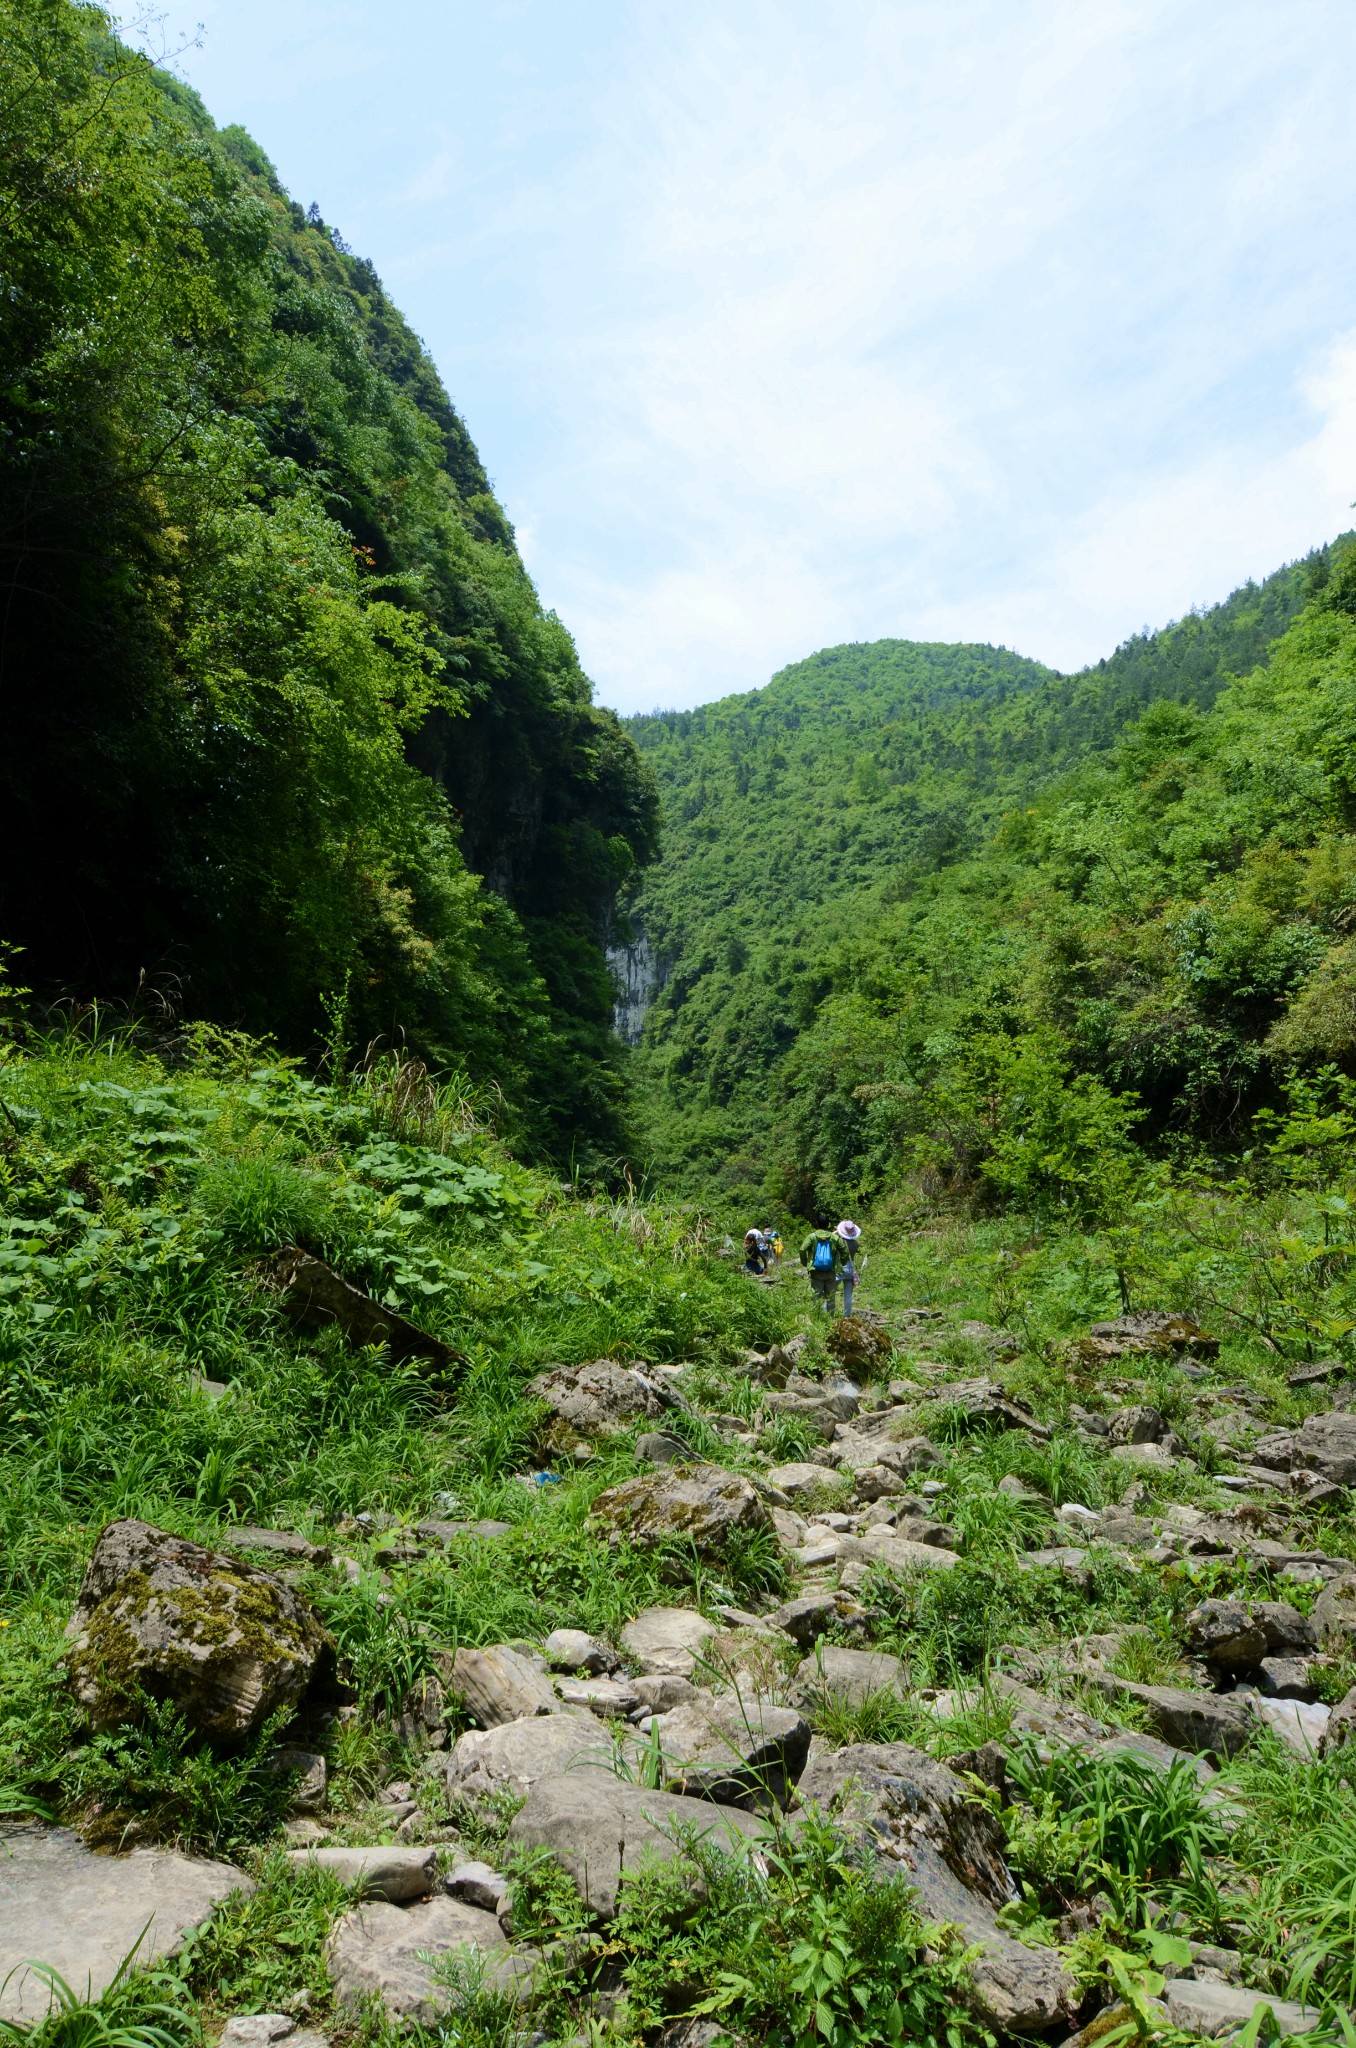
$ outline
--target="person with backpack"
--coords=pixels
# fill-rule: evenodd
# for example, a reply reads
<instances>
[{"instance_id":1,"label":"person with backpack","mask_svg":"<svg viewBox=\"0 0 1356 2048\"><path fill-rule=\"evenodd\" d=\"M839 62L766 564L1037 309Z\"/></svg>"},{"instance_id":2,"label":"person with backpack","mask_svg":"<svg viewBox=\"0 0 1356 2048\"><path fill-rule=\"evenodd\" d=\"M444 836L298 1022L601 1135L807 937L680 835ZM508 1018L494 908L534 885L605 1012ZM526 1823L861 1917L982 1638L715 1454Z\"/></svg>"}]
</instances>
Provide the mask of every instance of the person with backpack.
<instances>
[{"instance_id":1,"label":"person with backpack","mask_svg":"<svg viewBox=\"0 0 1356 2048\"><path fill-rule=\"evenodd\" d=\"M745 1232L744 1245L744 1271L753 1275L762 1276L767 1271L760 1232L754 1227Z\"/></svg>"},{"instance_id":2,"label":"person with backpack","mask_svg":"<svg viewBox=\"0 0 1356 2048\"><path fill-rule=\"evenodd\" d=\"M837 1224L834 1234L845 1246L845 1263L843 1269L844 1308L843 1313L845 1317L851 1317L854 1288L860 1273L859 1251L860 1227L851 1219L844 1219Z\"/></svg>"},{"instance_id":3,"label":"person with backpack","mask_svg":"<svg viewBox=\"0 0 1356 2048\"><path fill-rule=\"evenodd\" d=\"M832 1316L836 1310L837 1285L846 1263L845 1246L826 1225L820 1225L809 1234L800 1248L799 1261L808 1273L812 1295L823 1307L826 1314Z\"/></svg>"}]
</instances>

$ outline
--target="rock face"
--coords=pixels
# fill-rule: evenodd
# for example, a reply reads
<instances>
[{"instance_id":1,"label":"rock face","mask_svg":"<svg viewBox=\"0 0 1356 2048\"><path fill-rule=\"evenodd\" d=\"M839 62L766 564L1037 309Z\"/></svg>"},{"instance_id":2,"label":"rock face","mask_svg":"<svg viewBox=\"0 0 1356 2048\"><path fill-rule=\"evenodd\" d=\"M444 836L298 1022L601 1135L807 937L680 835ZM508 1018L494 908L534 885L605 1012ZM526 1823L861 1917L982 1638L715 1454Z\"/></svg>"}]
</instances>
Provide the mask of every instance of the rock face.
<instances>
[{"instance_id":1,"label":"rock face","mask_svg":"<svg viewBox=\"0 0 1356 2048\"><path fill-rule=\"evenodd\" d=\"M677 1403L675 1396L639 1370L603 1358L581 1366L552 1368L532 1381L530 1392L550 1409L556 1421L583 1437L605 1436L633 1426L638 1421L656 1420Z\"/></svg>"},{"instance_id":2,"label":"rock face","mask_svg":"<svg viewBox=\"0 0 1356 2048\"><path fill-rule=\"evenodd\" d=\"M598 1773L572 1773L539 1781L510 1825L509 1839L521 1848L546 1848L572 1879L589 1911L603 1923L615 1917L622 1873L634 1870L646 1855L667 1861L679 1852L678 1828L692 1828L719 1847L732 1848L762 1833L762 1824L747 1812L624 1783Z\"/></svg>"},{"instance_id":3,"label":"rock face","mask_svg":"<svg viewBox=\"0 0 1356 2048\"><path fill-rule=\"evenodd\" d=\"M94 1855L72 1831L59 1828L18 1827L0 1829L0 2017L32 2025L49 2010L49 1987L24 1966L35 1960L52 1967L79 1994L99 1995L140 1938L136 1961L143 1966L176 1951L187 1931L199 1925L233 1891L253 1891L253 1881L233 1865L195 1860L163 1849L140 1849L123 1856Z\"/></svg>"},{"instance_id":4,"label":"rock face","mask_svg":"<svg viewBox=\"0 0 1356 2048\"><path fill-rule=\"evenodd\" d=\"M690 1542L703 1554L720 1556L735 1531L772 1530L770 1511L758 1491L741 1475L718 1466L699 1464L681 1470L669 1469L629 1480L602 1493L593 1504L593 1520L598 1527L624 1537L641 1549L671 1541Z\"/></svg>"},{"instance_id":5,"label":"rock face","mask_svg":"<svg viewBox=\"0 0 1356 2048\"><path fill-rule=\"evenodd\" d=\"M811 1716L831 1700L857 1706L876 1692L890 1691L902 1699L907 1696L907 1672L899 1659L888 1652L860 1650L826 1644L815 1654L805 1658L795 1672L795 1696Z\"/></svg>"},{"instance_id":6,"label":"rock face","mask_svg":"<svg viewBox=\"0 0 1356 2048\"><path fill-rule=\"evenodd\" d=\"M599 1676L613 1670L617 1660L607 1647L585 1632L572 1629L558 1629L549 1634L542 1648L547 1662L553 1671Z\"/></svg>"},{"instance_id":7,"label":"rock face","mask_svg":"<svg viewBox=\"0 0 1356 2048\"><path fill-rule=\"evenodd\" d=\"M995 1911L1016 1894L1001 1852L1001 1835L993 1814L970 1800L961 1778L908 1744L851 1745L812 1762L801 1781L800 1798L818 1805L894 1864L916 1889L920 1914L929 1921L954 1922L981 1951L973 1966L973 1993L977 2011L986 2021L1011 2033L1040 2033L1073 2010L1078 1994L1054 1950L1024 1947L998 1930Z\"/></svg>"},{"instance_id":8,"label":"rock face","mask_svg":"<svg viewBox=\"0 0 1356 2048\"><path fill-rule=\"evenodd\" d=\"M95 1546L67 1634L73 1640L66 1661L72 1689L97 1730L116 1725L135 1711L136 1691L173 1702L193 1729L227 1746L248 1736L279 1708L296 1706L308 1690L332 1676L335 1647L308 1603L280 1578L221 1552L212 1551L130 1518L107 1525Z\"/></svg>"},{"instance_id":9,"label":"rock face","mask_svg":"<svg viewBox=\"0 0 1356 2048\"><path fill-rule=\"evenodd\" d=\"M315 1847L287 1852L291 1866L299 1870L313 1865L338 1877L344 1884L361 1888L364 1894L396 1905L426 1896L434 1889L437 1876L437 1852L433 1849L384 1847Z\"/></svg>"},{"instance_id":10,"label":"rock face","mask_svg":"<svg viewBox=\"0 0 1356 2048\"><path fill-rule=\"evenodd\" d=\"M590 1713L564 1711L463 1734L448 1755L435 1758L434 1767L451 1796L475 1803L502 1791L523 1798L540 1779L591 1764L601 1767L611 1762L611 1741Z\"/></svg>"},{"instance_id":11,"label":"rock face","mask_svg":"<svg viewBox=\"0 0 1356 2048\"><path fill-rule=\"evenodd\" d=\"M666 1786L669 1791L755 1812L767 1812L789 1805L791 1793L806 1764L812 1736L808 1724L797 1712L753 1699L704 1699L685 1704L657 1718L656 1726L667 1763Z\"/></svg>"},{"instance_id":12,"label":"rock face","mask_svg":"<svg viewBox=\"0 0 1356 2048\"><path fill-rule=\"evenodd\" d=\"M531 1980L534 1957L512 1951L495 1914L451 1898L441 1896L404 1909L377 1901L344 1915L331 1931L325 1956L339 2001L354 2006L374 1994L391 2017L431 2026L455 2001L455 1992L434 1982L432 1960L460 1950L470 1962L477 1955L484 1958L484 1984L486 1989L525 1991Z\"/></svg>"},{"instance_id":13,"label":"rock face","mask_svg":"<svg viewBox=\"0 0 1356 2048\"><path fill-rule=\"evenodd\" d=\"M548 1677L523 1655L505 1644L478 1649L458 1649L448 1668L445 1681L483 1730L525 1718L555 1712L559 1704Z\"/></svg>"},{"instance_id":14,"label":"rock face","mask_svg":"<svg viewBox=\"0 0 1356 2048\"><path fill-rule=\"evenodd\" d=\"M717 1626L693 1610L680 1608L653 1608L644 1610L621 1630L620 1645L639 1666L644 1676L690 1678L698 1656L712 1636L718 1633Z\"/></svg>"}]
</instances>

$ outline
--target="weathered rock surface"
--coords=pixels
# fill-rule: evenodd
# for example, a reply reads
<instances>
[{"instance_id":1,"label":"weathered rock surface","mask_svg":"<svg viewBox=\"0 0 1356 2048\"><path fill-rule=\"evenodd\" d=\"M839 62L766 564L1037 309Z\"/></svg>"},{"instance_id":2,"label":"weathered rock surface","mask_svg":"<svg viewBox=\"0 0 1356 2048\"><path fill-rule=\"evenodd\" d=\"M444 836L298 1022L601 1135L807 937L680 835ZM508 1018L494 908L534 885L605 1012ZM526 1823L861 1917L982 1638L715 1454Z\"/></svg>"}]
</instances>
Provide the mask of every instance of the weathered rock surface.
<instances>
[{"instance_id":1,"label":"weathered rock surface","mask_svg":"<svg viewBox=\"0 0 1356 2048\"><path fill-rule=\"evenodd\" d=\"M748 1697L691 1701L657 1718L656 1725L666 1762L666 1790L758 1813L786 1807L809 1754L811 1733L808 1723L795 1711Z\"/></svg>"},{"instance_id":2,"label":"weathered rock surface","mask_svg":"<svg viewBox=\"0 0 1356 2048\"><path fill-rule=\"evenodd\" d=\"M493 1913L497 1911L508 1891L508 1880L490 1865L480 1860L469 1860L455 1866L444 1879L443 1888L448 1896Z\"/></svg>"},{"instance_id":3,"label":"weathered rock surface","mask_svg":"<svg viewBox=\"0 0 1356 2048\"><path fill-rule=\"evenodd\" d=\"M808 1494L812 1494L834 1484L834 1475L822 1466L803 1462L794 1462L772 1468L767 1475L770 1483L793 1501Z\"/></svg>"},{"instance_id":4,"label":"weathered rock surface","mask_svg":"<svg viewBox=\"0 0 1356 2048\"><path fill-rule=\"evenodd\" d=\"M581 1673L594 1676L602 1675L613 1669L617 1661L612 1652L595 1638L580 1630L558 1629L548 1635L543 1645L543 1652L551 1669L558 1672Z\"/></svg>"},{"instance_id":5,"label":"weathered rock surface","mask_svg":"<svg viewBox=\"0 0 1356 2048\"><path fill-rule=\"evenodd\" d=\"M827 1348L841 1367L855 1378L867 1379L887 1374L895 1347L886 1329L857 1316L845 1316L834 1320L826 1339Z\"/></svg>"},{"instance_id":6,"label":"weathered rock surface","mask_svg":"<svg viewBox=\"0 0 1356 2048\"><path fill-rule=\"evenodd\" d=\"M771 1512L757 1489L743 1476L719 1466L699 1464L683 1468L672 1468L626 1481L604 1492L594 1502L592 1517L595 1527L626 1538L640 1549L670 1541L690 1542L702 1554L719 1556L736 1530L772 1530Z\"/></svg>"},{"instance_id":7,"label":"weathered rock surface","mask_svg":"<svg viewBox=\"0 0 1356 2048\"><path fill-rule=\"evenodd\" d=\"M642 1432L635 1440L634 1451L637 1460L659 1465L692 1461L696 1454L688 1442L671 1430Z\"/></svg>"},{"instance_id":8,"label":"weathered rock surface","mask_svg":"<svg viewBox=\"0 0 1356 2048\"><path fill-rule=\"evenodd\" d=\"M1252 1617L1263 1628L1268 1656L1294 1657L1308 1654L1318 1647L1318 1633L1311 1619L1286 1602L1274 1601L1249 1602Z\"/></svg>"},{"instance_id":9,"label":"weathered rock surface","mask_svg":"<svg viewBox=\"0 0 1356 2048\"><path fill-rule=\"evenodd\" d=\"M1317 1472L1325 1479L1345 1486L1356 1482L1356 1413L1333 1411L1308 1417L1294 1434L1294 1465Z\"/></svg>"},{"instance_id":10,"label":"weathered rock surface","mask_svg":"<svg viewBox=\"0 0 1356 2048\"><path fill-rule=\"evenodd\" d=\"M173 1702L193 1729L225 1745L244 1739L280 1708L291 1707L334 1673L334 1645L309 1604L280 1577L224 1553L204 1548L136 1519L107 1524L96 1543L66 1635L72 1639L66 1663L73 1692L97 1729L115 1726L135 1712L136 1691Z\"/></svg>"},{"instance_id":11,"label":"weathered rock surface","mask_svg":"<svg viewBox=\"0 0 1356 2048\"><path fill-rule=\"evenodd\" d=\"M1160 1411L1148 1404L1136 1404L1119 1409L1110 1419L1107 1433L1112 1444L1123 1446L1159 1441L1167 1431L1168 1425Z\"/></svg>"},{"instance_id":12,"label":"weathered rock surface","mask_svg":"<svg viewBox=\"0 0 1356 2048\"><path fill-rule=\"evenodd\" d=\"M1021 1429L1041 1440L1049 1439L1049 1427L1037 1422L1025 1405L1007 1394L1002 1388L986 1377L948 1383L937 1390L936 1400L977 1428Z\"/></svg>"},{"instance_id":13,"label":"weathered rock surface","mask_svg":"<svg viewBox=\"0 0 1356 2048\"><path fill-rule=\"evenodd\" d=\"M476 1649L458 1649L444 1673L450 1690L457 1694L483 1730L524 1718L556 1712L560 1706L548 1676L522 1654L505 1644Z\"/></svg>"},{"instance_id":14,"label":"weathered rock surface","mask_svg":"<svg viewBox=\"0 0 1356 2048\"><path fill-rule=\"evenodd\" d=\"M908 1674L900 1659L884 1651L859 1650L835 1645L825 1645L801 1662L794 1675L795 1698L811 1717L831 1699L855 1706L877 1692L889 1691L902 1699L907 1696Z\"/></svg>"},{"instance_id":15,"label":"weathered rock surface","mask_svg":"<svg viewBox=\"0 0 1356 2048\"><path fill-rule=\"evenodd\" d=\"M623 1366L606 1358L582 1365L553 1367L533 1380L529 1391L549 1408L557 1422L583 1437L603 1436L628 1428L640 1420L656 1420L672 1407L680 1405L673 1391L634 1367Z\"/></svg>"},{"instance_id":16,"label":"weathered rock surface","mask_svg":"<svg viewBox=\"0 0 1356 2048\"><path fill-rule=\"evenodd\" d=\"M1108 1696L1134 1699L1144 1707L1154 1732L1176 1749L1228 1759L1244 1746L1251 1731L1252 1718L1246 1705L1236 1697L1199 1693L1173 1687L1144 1685L1098 1673L1090 1681Z\"/></svg>"},{"instance_id":17,"label":"weathered rock surface","mask_svg":"<svg viewBox=\"0 0 1356 2048\"><path fill-rule=\"evenodd\" d=\"M538 1782L509 1827L510 1840L523 1848L546 1848L572 1879L589 1911L602 1922L615 1917L620 1879L646 1856L667 1860L678 1852L677 1827L691 1828L720 1847L732 1848L761 1834L763 1824L747 1812L665 1792L652 1791L596 1773L571 1773Z\"/></svg>"},{"instance_id":18,"label":"weathered rock surface","mask_svg":"<svg viewBox=\"0 0 1356 2048\"><path fill-rule=\"evenodd\" d=\"M808 1649L832 1627L860 1628L866 1621L866 1610L848 1594L832 1589L800 1596L786 1603L767 1618L771 1626L782 1629L800 1648Z\"/></svg>"},{"instance_id":19,"label":"weathered rock surface","mask_svg":"<svg viewBox=\"0 0 1356 2048\"><path fill-rule=\"evenodd\" d=\"M278 2013L257 2013L244 2015L233 2015L225 2024L218 2039L217 2048L272 2048L272 2044L286 2041L289 2048L330 2048L326 2037L315 2030L300 2028L293 2015Z\"/></svg>"},{"instance_id":20,"label":"weathered rock surface","mask_svg":"<svg viewBox=\"0 0 1356 2048\"><path fill-rule=\"evenodd\" d=\"M304 1563L321 1564L328 1562L331 1552L327 1546L316 1544L298 1532L271 1529L250 1525L232 1527L231 1534L232 1551L256 1551Z\"/></svg>"},{"instance_id":21,"label":"weathered rock surface","mask_svg":"<svg viewBox=\"0 0 1356 2048\"><path fill-rule=\"evenodd\" d=\"M1206 1599L1185 1617L1184 1640L1188 1652L1223 1670L1249 1670L1259 1665L1267 1650L1267 1633L1243 1602L1235 1599Z\"/></svg>"},{"instance_id":22,"label":"weathered rock surface","mask_svg":"<svg viewBox=\"0 0 1356 2048\"><path fill-rule=\"evenodd\" d=\"M637 1663L643 1676L690 1678L697 1658L711 1638L719 1632L716 1625L694 1610L663 1607L644 1610L622 1629L619 1640L627 1655Z\"/></svg>"},{"instance_id":23,"label":"weathered rock surface","mask_svg":"<svg viewBox=\"0 0 1356 2048\"><path fill-rule=\"evenodd\" d=\"M1281 2035L1303 2034L1319 2027L1321 2016L1316 2009L1253 1990L1216 1981L1179 1977L1168 1980L1163 1996L1171 2023L1185 2032L1209 2039L1238 2031L1247 2023L1259 2003L1272 2011Z\"/></svg>"},{"instance_id":24,"label":"weathered rock surface","mask_svg":"<svg viewBox=\"0 0 1356 2048\"><path fill-rule=\"evenodd\" d=\"M418 1356L445 1373L468 1362L462 1353L420 1328L352 1284L322 1260L294 1246L282 1250L271 1263L270 1276L281 1291L284 1310L302 1328L318 1328L333 1324L342 1329L350 1342L360 1347L384 1344L397 1362Z\"/></svg>"},{"instance_id":25,"label":"weathered rock surface","mask_svg":"<svg viewBox=\"0 0 1356 2048\"><path fill-rule=\"evenodd\" d=\"M434 1982L432 1961L457 1951L484 1957L484 1988L510 1992L529 1988L536 1958L529 1952L513 1952L495 1914L447 1897L435 1897L404 1909L381 1902L368 1903L343 1916L331 1931L325 1957L339 2002L354 2006L374 1994L391 2017L430 2025L455 2002L455 1992Z\"/></svg>"},{"instance_id":26,"label":"weathered rock surface","mask_svg":"<svg viewBox=\"0 0 1356 2048\"><path fill-rule=\"evenodd\" d=\"M1332 1710L1326 1705L1289 1698L1269 1698L1254 1694L1248 1697L1248 1702L1256 1718L1278 1735L1282 1741L1302 1755L1311 1758L1321 1754Z\"/></svg>"},{"instance_id":27,"label":"weathered rock surface","mask_svg":"<svg viewBox=\"0 0 1356 2048\"><path fill-rule=\"evenodd\" d=\"M1002 1855L1002 1835L993 1813L973 1800L960 1777L909 1744L851 1745L813 1761L800 1782L801 1801L815 1804L894 1863L917 1889L920 1912L928 1919L955 1923L982 1951L972 1970L975 2002L984 2019L1014 2032L1040 2032L1073 2009L1078 1996L1054 1951L1025 1947L999 1931L994 1913L1017 1892Z\"/></svg>"},{"instance_id":28,"label":"weathered rock surface","mask_svg":"<svg viewBox=\"0 0 1356 2048\"><path fill-rule=\"evenodd\" d=\"M379 1846L375 1847L316 1847L288 1851L288 1860L295 1870L313 1865L337 1877L344 1884L360 1888L365 1895L397 1904L424 1897L434 1889L437 1876L437 1852L433 1849Z\"/></svg>"},{"instance_id":29,"label":"weathered rock surface","mask_svg":"<svg viewBox=\"0 0 1356 2048\"><path fill-rule=\"evenodd\" d=\"M591 1714L561 1710L554 1715L535 1717L463 1734L447 1754L432 1760L435 1775L441 1778L449 1795L475 1803L501 1791L524 1797L539 1780L576 1768L610 1765L612 1754L610 1738Z\"/></svg>"},{"instance_id":30,"label":"weathered rock surface","mask_svg":"<svg viewBox=\"0 0 1356 2048\"><path fill-rule=\"evenodd\" d=\"M565 1707L584 1708L602 1719L624 1718L632 1714L641 1704L640 1696L629 1682L605 1677L594 1678L563 1676L556 1680L556 1694Z\"/></svg>"},{"instance_id":31,"label":"weathered rock surface","mask_svg":"<svg viewBox=\"0 0 1356 2048\"><path fill-rule=\"evenodd\" d=\"M1320 1742L1320 1754L1327 1755L1333 1753L1339 1747L1356 1737L1356 1687L1353 1687L1332 1711L1326 1728Z\"/></svg>"},{"instance_id":32,"label":"weathered rock surface","mask_svg":"<svg viewBox=\"0 0 1356 2048\"><path fill-rule=\"evenodd\" d=\"M80 1996L104 1991L137 1941L137 1961L144 1965L174 1952L190 1929L199 1926L231 1892L253 1890L253 1880L231 1864L197 1860L163 1849L139 1849L122 1856L95 1855L66 1828L0 1827L0 2017L32 2024L47 2012L51 1998L46 1984L24 1966L36 1960L52 1967Z\"/></svg>"},{"instance_id":33,"label":"weathered rock surface","mask_svg":"<svg viewBox=\"0 0 1356 2048\"><path fill-rule=\"evenodd\" d=\"M1311 1610L1310 1619L1318 1639L1340 1650L1356 1645L1356 1574L1341 1576L1327 1584Z\"/></svg>"}]
</instances>

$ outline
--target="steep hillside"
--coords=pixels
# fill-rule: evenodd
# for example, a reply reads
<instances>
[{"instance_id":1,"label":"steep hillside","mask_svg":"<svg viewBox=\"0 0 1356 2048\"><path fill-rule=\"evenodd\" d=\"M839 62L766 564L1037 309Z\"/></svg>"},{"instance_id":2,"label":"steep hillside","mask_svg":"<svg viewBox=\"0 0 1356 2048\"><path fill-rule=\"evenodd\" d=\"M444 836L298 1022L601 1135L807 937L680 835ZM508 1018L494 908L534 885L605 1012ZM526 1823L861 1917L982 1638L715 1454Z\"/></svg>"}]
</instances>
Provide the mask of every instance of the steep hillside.
<instances>
[{"instance_id":1,"label":"steep hillside","mask_svg":"<svg viewBox=\"0 0 1356 2048\"><path fill-rule=\"evenodd\" d=\"M512 1128L540 1150L613 1151L621 1141L610 985L602 953L617 885L651 850L651 784L615 717L595 706L566 629L542 610L465 426L372 267L286 195L261 150L239 129L218 133L196 96L116 43L101 12L63 0L3 0L0 117L0 650L6 729L0 760L0 936L25 948L25 976L44 997L132 999L277 1034L289 1046L402 1038L498 1090Z\"/></svg>"},{"instance_id":2,"label":"steep hillside","mask_svg":"<svg viewBox=\"0 0 1356 2048\"><path fill-rule=\"evenodd\" d=\"M664 855L634 896L633 916L642 941L630 961L650 1006L638 1067L649 1159L660 1176L694 1187L715 1178L749 1199L773 1170L768 1196L812 1202L815 1173L782 1115L792 1094L797 1116L830 1102L841 1130L833 1186L860 1193L861 1103L844 1099L838 1046L795 1052L824 999L872 979L929 904L951 904L934 1002L977 1001L995 967L983 936L997 917L1004 959L1012 936L999 906L1035 879L989 852L1000 829L1011 844L1014 815L1053 792L1078 767L1113 755L1118 736L1152 704L1178 706L1187 722L1207 714L1232 677L1255 669L1328 573L1334 551L1327 550L1155 635L1138 636L1093 669L1066 678L1002 650L890 642L828 650L778 675L766 689L693 712L632 720L632 732L660 782L664 812Z\"/></svg>"}]
</instances>

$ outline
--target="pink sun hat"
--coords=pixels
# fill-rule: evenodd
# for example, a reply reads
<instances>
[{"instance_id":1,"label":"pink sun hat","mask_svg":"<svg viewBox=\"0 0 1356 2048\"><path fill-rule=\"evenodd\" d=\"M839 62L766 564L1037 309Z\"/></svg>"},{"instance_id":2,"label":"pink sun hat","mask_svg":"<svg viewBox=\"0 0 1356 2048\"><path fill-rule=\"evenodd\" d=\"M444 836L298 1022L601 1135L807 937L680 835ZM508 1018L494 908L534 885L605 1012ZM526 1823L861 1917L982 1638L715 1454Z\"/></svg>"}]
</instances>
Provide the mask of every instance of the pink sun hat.
<instances>
[{"instance_id":1,"label":"pink sun hat","mask_svg":"<svg viewBox=\"0 0 1356 2048\"><path fill-rule=\"evenodd\" d=\"M836 1225L836 1234L846 1239L851 1240L855 1239L861 1235L860 1228L855 1222L849 1219L845 1219Z\"/></svg>"}]
</instances>

